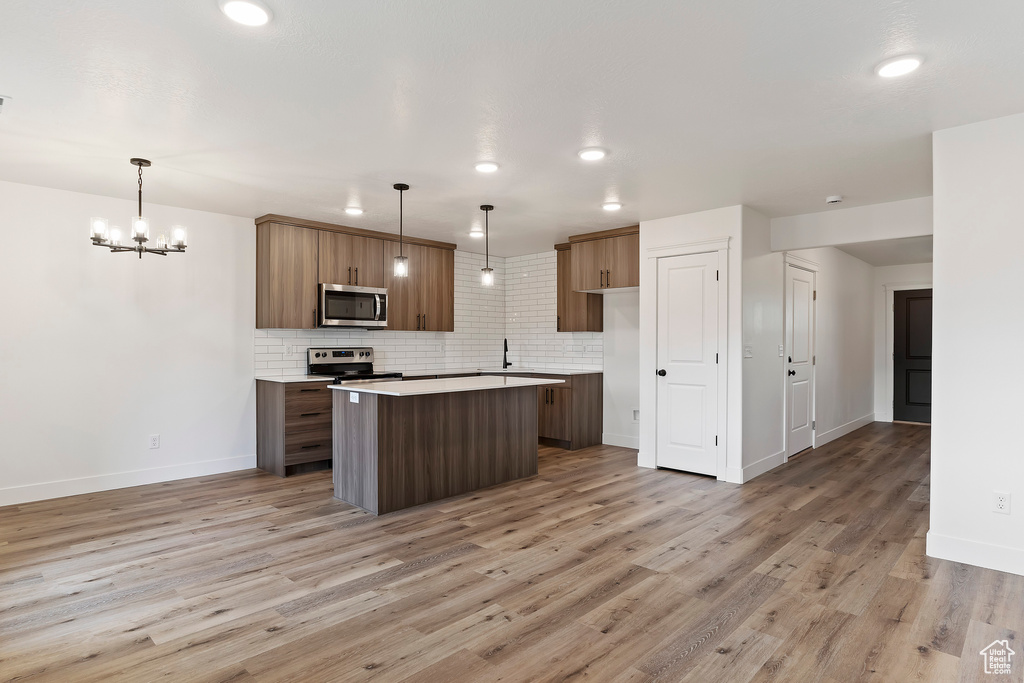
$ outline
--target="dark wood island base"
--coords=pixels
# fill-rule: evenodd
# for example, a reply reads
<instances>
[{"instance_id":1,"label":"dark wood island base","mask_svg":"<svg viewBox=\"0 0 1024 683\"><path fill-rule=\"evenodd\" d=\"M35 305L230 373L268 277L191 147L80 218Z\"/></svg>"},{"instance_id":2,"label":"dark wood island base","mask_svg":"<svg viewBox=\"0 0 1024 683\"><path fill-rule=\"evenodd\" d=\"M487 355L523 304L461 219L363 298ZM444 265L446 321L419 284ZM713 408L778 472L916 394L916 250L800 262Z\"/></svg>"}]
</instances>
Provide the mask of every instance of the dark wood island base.
<instances>
[{"instance_id":1,"label":"dark wood island base","mask_svg":"<svg viewBox=\"0 0 1024 683\"><path fill-rule=\"evenodd\" d=\"M538 436L538 392L535 386L399 396L364 393L338 388L333 391L333 426L335 497L373 513L383 514L537 474Z\"/></svg>"}]
</instances>

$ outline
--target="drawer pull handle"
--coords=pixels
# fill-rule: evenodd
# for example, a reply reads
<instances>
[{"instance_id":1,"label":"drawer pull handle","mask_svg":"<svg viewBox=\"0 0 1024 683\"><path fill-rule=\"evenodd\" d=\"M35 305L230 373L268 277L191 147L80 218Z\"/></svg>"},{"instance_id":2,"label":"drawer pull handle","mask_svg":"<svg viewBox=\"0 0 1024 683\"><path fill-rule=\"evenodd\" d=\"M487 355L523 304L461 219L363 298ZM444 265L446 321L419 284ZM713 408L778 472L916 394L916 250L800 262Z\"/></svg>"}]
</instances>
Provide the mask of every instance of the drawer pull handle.
<instances>
[{"instance_id":1,"label":"drawer pull handle","mask_svg":"<svg viewBox=\"0 0 1024 683\"><path fill-rule=\"evenodd\" d=\"M322 444L315 444L311 445L302 446L300 450L305 450L309 449L320 448Z\"/></svg>"},{"instance_id":2,"label":"drawer pull handle","mask_svg":"<svg viewBox=\"0 0 1024 683\"><path fill-rule=\"evenodd\" d=\"M300 392L318 392L322 390L318 388L310 389L303 388L305 389L300 389Z\"/></svg>"},{"instance_id":3,"label":"drawer pull handle","mask_svg":"<svg viewBox=\"0 0 1024 683\"><path fill-rule=\"evenodd\" d=\"M307 417L318 416L322 414L321 412L313 412L309 413L303 413L299 416L303 417Z\"/></svg>"}]
</instances>

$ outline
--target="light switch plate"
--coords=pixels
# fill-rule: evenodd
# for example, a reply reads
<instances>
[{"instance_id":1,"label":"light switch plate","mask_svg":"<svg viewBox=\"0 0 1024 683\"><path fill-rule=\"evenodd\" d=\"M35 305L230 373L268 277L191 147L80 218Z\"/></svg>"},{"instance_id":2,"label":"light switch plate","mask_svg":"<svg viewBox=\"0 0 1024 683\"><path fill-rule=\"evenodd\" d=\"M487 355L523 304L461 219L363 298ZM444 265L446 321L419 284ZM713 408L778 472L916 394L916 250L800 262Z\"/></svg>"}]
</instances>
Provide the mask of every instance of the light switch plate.
<instances>
[{"instance_id":1,"label":"light switch plate","mask_svg":"<svg viewBox=\"0 0 1024 683\"><path fill-rule=\"evenodd\" d=\"M744 345L744 358L753 358L754 356L753 349L752 345Z\"/></svg>"},{"instance_id":2,"label":"light switch plate","mask_svg":"<svg viewBox=\"0 0 1024 683\"><path fill-rule=\"evenodd\" d=\"M359 393L357 392L349 392L349 399L351 403L359 403Z\"/></svg>"},{"instance_id":3,"label":"light switch plate","mask_svg":"<svg viewBox=\"0 0 1024 683\"><path fill-rule=\"evenodd\" d=\"M778 348L778 356L780 357L784 357L784 345L779 345Z\"/></svg>"}]
</instances>

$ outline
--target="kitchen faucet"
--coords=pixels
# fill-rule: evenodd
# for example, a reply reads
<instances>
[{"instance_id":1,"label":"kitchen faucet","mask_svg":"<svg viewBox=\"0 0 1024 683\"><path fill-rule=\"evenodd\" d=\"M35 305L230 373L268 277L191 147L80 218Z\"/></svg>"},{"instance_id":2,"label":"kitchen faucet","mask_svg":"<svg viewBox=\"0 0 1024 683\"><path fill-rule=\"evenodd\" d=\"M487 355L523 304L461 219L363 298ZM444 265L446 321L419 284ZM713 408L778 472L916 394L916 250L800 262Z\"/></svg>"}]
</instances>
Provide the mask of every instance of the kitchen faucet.
<instances>
[{"instance_id":1,"label":"kitchen faucet","mask_svg":"<svg viewBox=\"0 0 1024 683\"><path fill-rule=\"evenodd\" d=\"M507 337L504 341L504 349L503 362L502 366L503 370L506 369L512 365L507 359L508 349Z\"/></svg>"}]
</instances>

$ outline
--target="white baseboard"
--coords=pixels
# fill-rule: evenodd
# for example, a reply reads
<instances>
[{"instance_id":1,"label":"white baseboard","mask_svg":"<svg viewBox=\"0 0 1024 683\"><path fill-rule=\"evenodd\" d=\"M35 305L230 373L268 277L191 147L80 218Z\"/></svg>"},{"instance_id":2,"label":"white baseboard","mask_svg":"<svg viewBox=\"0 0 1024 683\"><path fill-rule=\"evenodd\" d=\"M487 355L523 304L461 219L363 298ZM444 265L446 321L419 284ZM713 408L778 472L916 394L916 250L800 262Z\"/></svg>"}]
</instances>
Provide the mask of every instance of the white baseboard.
<instances>
[{"instance_id":1,"label":"white baseboard","mask_svg":"<svg viewBox=\"0 0 1024 683\"><path fill-rule=\"evenodd\" d=\"M814 447L818 448L851 432L875 421L874 412L863 417L847 423L831 430L814 435Z\"/></svg>"},{"instance_id":2,"label":"white baseboard","mask_svg":"<svg viewBox=\"0 0 1024 683\"><path fill-rule=\"evenodd\" d=\"M606 433L602 433L602 444L616 446L634 449L639 449L639 438L640 437Z\"/></svg>"},{"instance_id":3,"label":"white baseboard","mask_svg":"<svg viewBox=\"0 0 1024 683\"><path fill-rule=\"evenodd\" d=\"M929 531L926 538L926 555L933 557L973 565L989 569L1020 575L1024 575L1024 550L942 535Z\"/></svg>"},{"instance_id":4,"label":"white baseboard","mask_svg":"<svg viewBox=\"0 0 1024 683\"><path fill-rule=\"evenodd\" d=\"M134 486L256 468L256 455L247 455L125 472L112 473L5 488L0 489L0 506L15 505L54 498L91 493Z\"/></svg>"},{"instance_id":5,"label":"white baseboard","mask_svg":"<svg viewBox=\"0 0 1024 683\"><path fill-rule=\"evenodd\" d=\"M770 455L742 468L727 467L725 481L732 483L744 483L785 463L785 455L784 450L780 452Z\"/></svg>"},{"instance_id":6,"label":"white baseboard","mask_svg":"<svg viewBox=\"0 0 1024 683\"><path fill-rule=\"evenodd\" d=\"M893 422L894 420L893 413L890 409L889 411L875 411L875 421L884 422Z\"/></svg>"}]
</instances>

